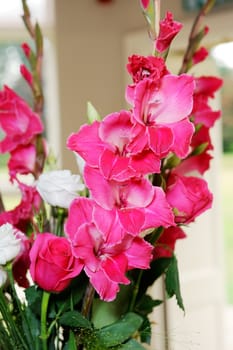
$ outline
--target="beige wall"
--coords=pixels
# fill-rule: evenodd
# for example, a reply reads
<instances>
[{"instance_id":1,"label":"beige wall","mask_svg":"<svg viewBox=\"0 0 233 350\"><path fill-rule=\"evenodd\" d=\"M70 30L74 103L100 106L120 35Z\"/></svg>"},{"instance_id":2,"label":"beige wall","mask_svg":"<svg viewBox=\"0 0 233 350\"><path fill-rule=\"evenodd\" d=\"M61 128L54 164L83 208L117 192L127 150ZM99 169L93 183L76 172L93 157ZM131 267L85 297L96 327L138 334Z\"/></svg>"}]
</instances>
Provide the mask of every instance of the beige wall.
<instances>
[{"instance_id":1,"label":"beige wall","mask_svg":"<svg viewBox=\"0 0 233 350\"><path fill-rule=\"evenodd\" d=\"M60 114L61 144L63 166L76 169L74 158L71 152L66 150L65 143L69 134L77 130L81 124L86 121L86 101L91 101L102 116L124 108L124 90L125 86L124 77L126 60L124 55L123 40L128 32L140 30L145 31L145 40L148 40L145 21L141 12L138 0L114 0L109 4L99 4L97 0L55 0L55 11L56 25L55 29L58 84L59 82L58 95ZM168 9L172 11L177 20L183 19L185 15L181 10L181 1L175 0L163 1L162 14ZM215 15L219 16L219 11L214 11ZM193 18L187 15L188 20Z\"/></svg>"}]
</instances>

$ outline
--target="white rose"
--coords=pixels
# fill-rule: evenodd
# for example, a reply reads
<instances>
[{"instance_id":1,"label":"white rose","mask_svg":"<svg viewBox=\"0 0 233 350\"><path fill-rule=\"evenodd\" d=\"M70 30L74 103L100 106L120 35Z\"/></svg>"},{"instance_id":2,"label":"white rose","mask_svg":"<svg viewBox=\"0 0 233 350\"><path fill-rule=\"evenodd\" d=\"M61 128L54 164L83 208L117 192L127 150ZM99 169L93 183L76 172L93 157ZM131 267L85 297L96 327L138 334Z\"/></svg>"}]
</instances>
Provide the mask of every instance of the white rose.
<instances>
[{"instance_id":1,"label":"white rose","mask_svg":"<svg viewBox=\"0 0 233 350\"><path fill-rule=\"evenodd\" d=\"M74 199L78 196L78 192L82 191L85 187L81 180L80 175L72 175L69 170L54 170L56 171L51 171L40 175L36 185L37 190L45 202L53 206L56 206L64 208L68 208L73 199Z\"/></svg>"},{"instance_id":2,"label":"white rose","mask_svg":"<svg viewBox=\"0 0 233 350\"><path fill-rule=\"evenodd\" d=\"M1 226L0 227L0 265L4 265L9 261L13 260L19 253L21 249L21 239L16 238L17 231L11 224L7 223Z\"/></svg>"},{"instance_id":3,"label":"white rose","mask_svg":"<svg viewBox=\"0 0 233 350\"><path fill-rule=\"evenodd\" d=\"M0 266L0 287L2 287L5 283L7 279L7 275L6 271L4 271Z\"/></svg>"}]
</instances>

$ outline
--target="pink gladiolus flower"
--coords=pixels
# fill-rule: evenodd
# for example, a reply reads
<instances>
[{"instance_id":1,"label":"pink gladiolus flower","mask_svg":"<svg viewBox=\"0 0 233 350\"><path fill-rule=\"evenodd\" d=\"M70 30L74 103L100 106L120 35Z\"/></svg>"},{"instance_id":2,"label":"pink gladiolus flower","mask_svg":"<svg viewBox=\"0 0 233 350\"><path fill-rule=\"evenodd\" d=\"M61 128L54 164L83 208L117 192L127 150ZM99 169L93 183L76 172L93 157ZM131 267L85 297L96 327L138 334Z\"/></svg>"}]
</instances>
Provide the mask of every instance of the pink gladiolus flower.
<instances>
[{"instance_id":1,"label":"pink gladiolus flower","mask_svg":"<svg viewBox=\"0 0 233 350\"><path fill-rule=\"evenodd\" d=\"M223 83L223 80L217 77L209 76L201 76L203 77L195 78L195 85L196 83L195 90L195 95L200 95L213 98L215 93L220 89Z\"/></svg>"},{"instance_id":2,"label":"pink gladiolus flower","mask_svg":"<svg viewBox=\"0 0 233 350\"><path fill-rule=\"evenodd\" d=\"M146 10L149 5L150 1L151 0L140 0L141 7L145 10Z\"/></svg>"},{"instance_id":3,"label":"pink gladiolus flower","mask_svg":"<svg viewBox=\"0 0 233 350\"><path fill-rule=\"evenodd\" d=\"M0 93L0 126L5 133L5 137L0 143L0 153L3 153L12 151L20 145L24 145L29 143L33 139L35 135L41 134L43 130L43 126L41 121L37 115L32 111L25 101L12 90L5 86L3 90Z\"/></svg>"},{"instance_id":4,"label":"pink gladiolus flower","mask_svg":"<svg viewBox=\"0 0 233 350\"><path fill-rule=\"evenodd\" d=\"M161 188L153 186L151 184L148 180L141 178L137 178L121 183L104 179L100 172L96 169L86 166L84 173L84 178L87 185L94 200L103 208L117 213L120 222L124 230L136 236L141 231L148 228L163 226L167 227L173 225L174 223L173 215L170 207L167 202L164 194Z\"/></svg>"},{"instance_id":5,"label":"pink gladiolus flower","mask_svg":"<svg viewBox=\"0 0 233 350\"><path fill-rule=\"evenodd\" d=\"M40 196L34 187L18 182L20 191L21 191L22 197L20 202L14 209L0 213L0 225L4 224L4 223L8 222L23 232L27 232L28 224L30 225L33 217L40 209L41 203L41 198Z\"/></svg>"},{"instance_id":6,"label":"pink gladiolus flower","mask_svg":"<svg viewBox=\"0 0 233 350\"><path fill-rule=\"evenodd\" d=\"M194 173L194 172L198 172L201 176L202 175L210 168L210 162L213 157L207 152L206 151L200 154L188 157L184 160L177 166L176 165L175 171L177 174L184 175L190 175Z\"/></svg>"},{"instance_id":7,"label":"pink gladiolus flower","mask_svg":"<svg viewBox=\"0 0 233 350\"><path fill-rule=\"evenodd\" d=\"M35 167L36 163L36 149L34 144L29 144L27 145L23 145L16 148L11 152L10 157L8 164L8 167L11 179L12 180L16 178L17 174L29 174L29 173L33 174L34 172Z\"/></svg>"},{"instance_id":8,"label":"pink gladiolus flower","mask_svg":"<svg viewBox=\"0 0 233 350\"><path fill-rule=\"evenodd\" d=\"M209 53L207 49L205 47L201 47L194 53L193 58L193 64L197 64L205 60L207 57Z\"/></svg>"},{"instance_id":9,"label":"pink gladiolus flower","mask_svg":"<svg viewBox=\"0 0 233 350\"><path fill-rule=\"evenodd\" d=\"M163 58L156 57L152 56L147 56L133 55L128 58L129 63L127 65L127 69L133 80L133 84L127 86L126 93L126 98L132 105L134 98L134 90L137 83L144 79L151 79L160 86L160 80L164 75L169 74Z\"/></svg>"},{"instance_id":10,"label":"pink gladiolus flower","mask_svg":"<svg viewBox=\"0 0 233 350\"><path fill-rule=\"evenodd\" d=\"M25 65L21 65L20 68L20 72L23 77L29 85L31 88L33 84L33 78L31 73Z\"/></svg>"},{"instance_id":11,"label":"pink gladiolus flower","mask_svg":"<svg viewBox=\"0 0 233 350\"><path fill-rule=\"evenodd\" d=\"M170 227L164 230L162 234L157 241L154 248L153 255L154 259L158 259L164 257L171 257L174 251L177 239L182 239L186 237L186 235L182 229L181 227L177 226L173 227Z\"/></svg>"},{"instance_id":12,"label":"pink gladiolus flower","mask_svg":"<svg viewBox=\"0 0 233 350\"><path fill-rule=\"evenodd\" d=\"M172 41L182 28L183 26L182 24L178 22L173 20L173 15L169 10L166 14L166 15L165 19L161 20L160 23L160 28L158 37L155 41L155 46L157 51L161 53L162 52L166 51L170 46Z\"/></svg>"},{"instance_id":13,"label":"pink gladiolus flower","mask_svg":"<svg viewBox=\"0 0 233 350\"><path fill-rule=\"evenodd\" d=\"M201 95L194 95L194 102L193 109L192 113L195 125L196 124L202 124L209 128L213 127L217 119L218 120L221 116L221 112L220 110L214 111L213 110L208 104L208 97Z\"/></svg>"},{"instance_id":14,"label":"pink gladiolus flower","mask_svg":"<svg viewBox=\"0 0 233 350\"><path fill-rule=\"evenodd\" d=\"M102 300L109 301L114 300L119 289L119 284L129 284L130 282L125 274L129 269L136 268L145 269L149 268L151 257L152 246L139 237L134 237L126 233L119 224L116 216L112 215L105 211L106 215L104 215L104 209L100 208L93 200L85 198L78 198L72 202L66 224L66 231L71 240L75 257L84 261L84 270Z\"/></svg>"},{"instance_id":15,"label":"pink gladiolus flower","mask_svg":"<svg viewBox=\"0 0 233 350\"><path fill-rule=\"evenodd\" d=\"M194 102L193 109L192 113L195 124L202 124L209 128L213 126L216 120L220 118L221 114L220 110L215 111L209 106L208 102L209 98L214 98L215 94L220 88L222 86L223 80L216 77L208 76L204 76L195 79L196 85L194 96Z\"/></svg>"},{"instance_id":16,"label":"pink gladiolus flower","mask_svg":"<svg viewBox=\"0 0 233 350\"><path fill-rule=\"evenodd\" d=\"M213 198L212 194L209 190L206 182L204 179L190 176L181 176L177 174L171 174L168 180L167 188L166 193L168 202L177 212L175 215L175 221L178 223L183 223L187 224L194 221L196 217L211 207Z\"/></svg>"},{"instance_id":17,"label":"pink gladiolus flower","mask_svg":"<svg viewBox=\"0 0 233 350\"><path fill-rule=\"evenodd\" d=\"M149 78L155 81L160 81L160 80L164 75L169 73L165 64L165 62L163 58L161 58L153 56L145 56L135 55L130 56L128 59L127 69L132 78L134 83L137 83L145 78Z\"/></svg>"},{"instance_id":18,"label":"pink gladiolus flower","mask_svg":"<svg viewBox=\"0 0 233 350\"><path fill-rule=\"evenodd\" d=\"M21 46L22 49L26 57L29 58L31 53L31 49L29 45L27 43L23 43Z\"/></svg>"},{"instance_id":19,"label":"pink gladiolus flower","mask_svg":"<svg viewBox=\"0 0 233 350\"><path fill-rule=\"evenodd\" d=\"M77 276L81 272L83 265L80 260L74 257L72 252L71 245L66 237L58 237L51 233L46 232L37 235L37 236L30 251L30 272L33 280L43 289L50 292L60 292L66 288L67 288L73 278Z\"/></svg>"},{"instance_id":20,"label":"pink gladiolus flower","mask_svg":"<svg viewBox=\"0 0 233 350\"><path fill-rule=\"evenodd\" d=\"M131 121L131 113L127 111L122 111L118 113L113 113L105 117L101 123L95 122L90 125L84 125L77 134L73 134L68 138L67 145L70 149L76 152L92 167L99 168L101 173L105 178L120 181L124 181L130 178L160 171L160 160L153 152L148 149L141 149L140 152L131 152L131 148L130 145L134 137L134 126ZM92 152L94 146L96 152Z\"/></svg>"},{"instance_id":21,"label":"pink gladiolus flower","mask_svg":"<svg viewBox=\"0 0 233 350\"><path fill-rule=\"evenodd\" d=\"M192 125L187 118L192 110L193 104L194 81L193 77L185 74L178 76L168 74L161 79L159 87L157 82L147 79L142 80L136 85L134 93L134 101L128 101L133 103L133 118L138 124L135 128L135 135L138 134L138 137L134 139L131 146L134 151L138 151L147 144L154 153L161 158L167 155L171 150L183 157L187 155L188 151L188 145L194 130ZM175 124L184 120L182 124L183 132L181 138ZM182 147L175 141L183 139Z\"/></svg>"}]
</instances>

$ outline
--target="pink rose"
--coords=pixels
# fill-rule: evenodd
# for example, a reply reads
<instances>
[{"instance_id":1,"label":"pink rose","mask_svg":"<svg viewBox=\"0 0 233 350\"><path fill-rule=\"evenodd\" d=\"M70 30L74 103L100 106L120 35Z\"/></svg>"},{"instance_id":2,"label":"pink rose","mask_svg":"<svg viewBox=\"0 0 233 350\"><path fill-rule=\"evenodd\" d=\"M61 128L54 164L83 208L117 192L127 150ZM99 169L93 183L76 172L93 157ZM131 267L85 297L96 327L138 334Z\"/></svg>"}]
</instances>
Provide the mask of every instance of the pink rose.
<instances>
[{"instance_id":1,"label":"pink rose","mask_svg":"<svg viewBox=\"0 0 233 350\"><path fill-rule=\"evenodd\" d=\"M166 193L167 195L167 200L172 207L175 208L175 219L176 223L183 223L187 224L194 221L196 217L211 207L213 197L209 190L206 182L204 179L190 176L181 176L177 174L171 174L168 180L168 184Z\"/></svg>"},{"instance_id":2,"label":"pink rose","mask_svg":"<svg viewBox=\"0 0 233 350\"><path fill-rule=\"evenodd\" d=\"M59 292L63 290L68 286L72 279L78 275L82 269L83 265L80 260L74 257L71 250L71 246L68 240L64 237L58 237L51 233L42 233L37 236L30 252L30 261L31 259L30 272L33 280L44 290L52 292Z\"/></svg>"}]
</instances>

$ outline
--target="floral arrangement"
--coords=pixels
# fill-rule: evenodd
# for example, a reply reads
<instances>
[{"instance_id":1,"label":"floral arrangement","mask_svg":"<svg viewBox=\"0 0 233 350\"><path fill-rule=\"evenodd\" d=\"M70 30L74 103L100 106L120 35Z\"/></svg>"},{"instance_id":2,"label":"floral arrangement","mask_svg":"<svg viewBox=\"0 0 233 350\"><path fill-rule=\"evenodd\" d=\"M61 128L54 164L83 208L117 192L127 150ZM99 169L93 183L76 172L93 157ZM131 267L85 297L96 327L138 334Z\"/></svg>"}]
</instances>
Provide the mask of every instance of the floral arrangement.
<instances>
[{"instance_id":1,"label":"floral arrangement","mask_svg":"<svg viewBox=\"0 0 233 350\"><path fill-rule=\"evenodd\" d=\"M49 147L43 133L44 129L42 117L44 103L42 80L43 39L39 23L33 24L26 0L22 0L23 20L35 47L22 43L22 49L29 64L20 66L20 72L31 89L34 103L32 107L9 87L5 85L0 92L0 125L4 135L0 143L0 154L9 153L8 170L10 181L18 186L21 194L21 202L13 209L7 211L1 198L0 208L0 349L97 349L144 349L143 343L150 343L151 333L150 312L163 302L148 294L148 289L160 276L164 276L166 298L176 297L178 305L184 310L179 281L178 265L175 253L175 240L186 238L185 226L191 223L202 213L211 207L213 197L203 176L209 168L213 146L209 131L221 113L211 109L210 100L221 87L222 81L218 77L206 76L197 77L188 73L189 69L205 59L209 52L199 44L208 31L207 27L202 28L202 20L215 2L207 1L197 16L192 27L186 52L178 74L171 73L165 63L172 41L182 28L182 24L174 20L172 13L168 12L163 20L159 18L159 0L140 0L139 5L145 17L153 47L151 56L132 55L128 60L127 69L133 81L127 86L125 95L130 109L114 112L102 118L90 103L88 113L88 122L68 137L67 148L76 155L80 170L79 174L74 175L68 170L51 169ZM33 178L31 183L22 179Z\"/></svg>"}]
</instances>

